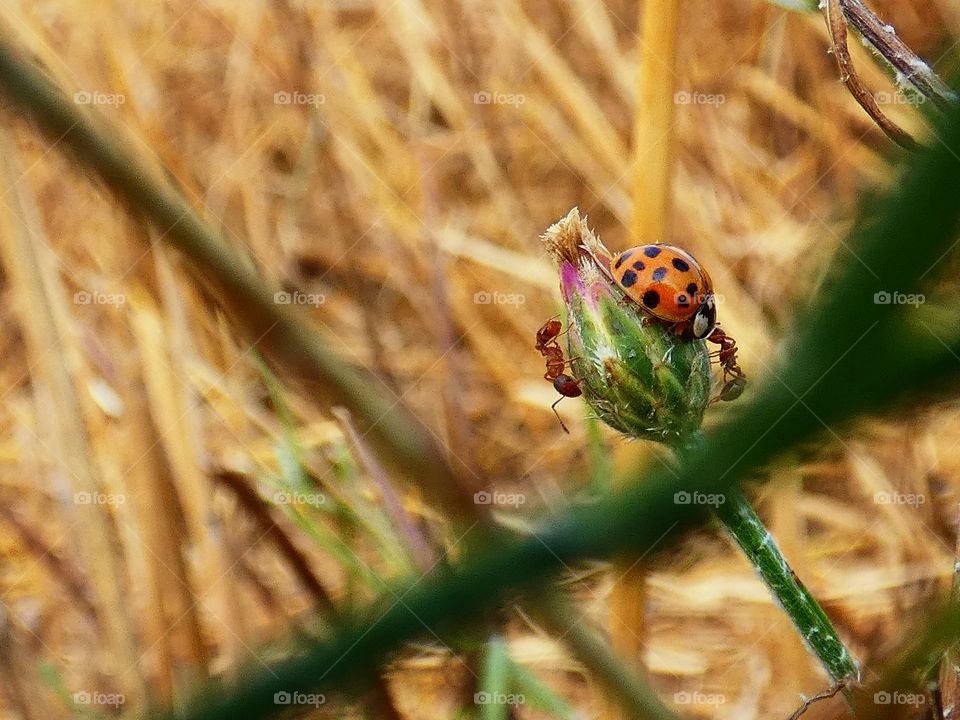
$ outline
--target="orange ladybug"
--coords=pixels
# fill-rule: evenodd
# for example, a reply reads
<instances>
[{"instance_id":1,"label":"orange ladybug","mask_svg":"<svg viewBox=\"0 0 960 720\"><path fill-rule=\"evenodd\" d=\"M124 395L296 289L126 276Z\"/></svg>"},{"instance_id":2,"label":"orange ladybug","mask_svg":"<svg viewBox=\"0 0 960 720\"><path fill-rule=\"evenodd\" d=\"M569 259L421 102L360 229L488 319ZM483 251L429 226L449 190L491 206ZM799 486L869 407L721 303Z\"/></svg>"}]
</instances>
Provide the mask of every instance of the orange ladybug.
<instances>
[{"instance_id":1,"label":"orange ladybug","mask_svg":"<svg viewBox=\"0 0 960 720\"><path fill-rule=\"evenodd\" d=\"M651 316L671 326L676 334L697 339L705 339L721 347L710 355L717 359L723 369L725 384L716 400L732 401L741 395L746 385L746 376L737 362L737 342L717 326L716 302L711 278L703 266L691 255L678 247L666 244L650 244L631 248L611 258L610 269L614 280L628 297L639 305Z\"/></svg>"},{"instance_id":2,"label":"orange ladybug","mask_svg":"<svg viewBox=\"0 0 960 720\"><path fill-rule=\"evenodd\" d=\"M651 244L631 248L615 256L610 265L613 278L627 296L640 305L649 315L674 326L675 333L700 339L706 338L716 327L716 306L711 277L692 255L677 247L665 244Z\"/></svg>"}]
</instances>

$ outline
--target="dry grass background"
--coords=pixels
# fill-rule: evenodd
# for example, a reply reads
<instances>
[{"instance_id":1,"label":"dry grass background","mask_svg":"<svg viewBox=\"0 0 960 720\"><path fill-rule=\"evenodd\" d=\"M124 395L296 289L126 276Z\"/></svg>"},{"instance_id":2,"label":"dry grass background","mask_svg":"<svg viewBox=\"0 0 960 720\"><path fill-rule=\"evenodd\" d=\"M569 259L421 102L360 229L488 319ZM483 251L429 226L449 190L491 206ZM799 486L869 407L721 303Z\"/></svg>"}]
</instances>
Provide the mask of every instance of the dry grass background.
<instances>
[{"instance_id":1,"label":"dry grass background","mask_svg":"<svg viewBox=\"0 0 960 720\"><path fill-rule=\"evenodd\" d=\"M70 91L122 95L124 103L90 108L176 177L196 204L272 279L325 300L305 309L349 362L377 370L386 391L408 400L493 487L527 496L511 519L564 504L591 482L584 407L567 399L560 408L573 434L563 435L548 407L555 397L533 345L534 331L559 308L556 277L537 235L576 204L611 249L627 244L632 174L630 155L638 6L622 0L344 0L340 2L177 0L150 3L7 0L0 9L4 21ZM276 657L277 640L315 629L314 612L326 594L349 605L374 598L379 582L411 567L393 534L376 470L352 455L343 420L287 392L288 428L255 357L241 350L224 317L156 236L29 127L6 117L2 132L0 440L0 656L4 718L66 716L73 692L125 692L123 711L134 712L144 697L180 696L207 672L228 675L239 663ZM677 63L677 90L722 97L722 103L677 105L671 241L684 245L707 265L724 300L720 314L752 379L765 377L793 315L817 287L825 261L841 244L859 194L892 181L889 144L846 94L828 54L822 17L790 14L761 2L685 1ZM870 423L785 458L757 501L787 555L867 666L901 638L907 616L933 589L950 583L960 487L960 415L949 406L898 423ZM715 532L701 532L667 557L651 575L647 665L668 701L679 691L722 695L724 703L679 706L690 715L724 718L783 717L827 682L747 563ZM471 699L472 669L431 638L390 669L389 686L402 717L450 718ZM889 0L873 5L912 47L946 75L957 65L960 8L950 0ZM594 690L561 646L518 617L509 630L513 656L590 715L598 710ZM319 508L274 502L298 454L329 502ZM611 581L600 568L582 572L575 583L587 613L602 625ZM614 466L664 458L658 449L600 433ZM890 93L894 88L857 43L854 57L869 85ZM413 493L405 506L419 521L439 527L428 500ZM74 499L83 489L114 495L114 503L87 506ZM910 129L920 126L912 107L895 104L889 112ZM922 497L921 505L877 503L876 492ZM121 296L120 304L82 304L75 293ZM275 93L314 94L315 104L277 103ZM516 302L477 303L477 292ZM476 103L476 93L496 93L493 104ZM729 410L714 405L708 424Z\"/></svg>"}]
</instances>

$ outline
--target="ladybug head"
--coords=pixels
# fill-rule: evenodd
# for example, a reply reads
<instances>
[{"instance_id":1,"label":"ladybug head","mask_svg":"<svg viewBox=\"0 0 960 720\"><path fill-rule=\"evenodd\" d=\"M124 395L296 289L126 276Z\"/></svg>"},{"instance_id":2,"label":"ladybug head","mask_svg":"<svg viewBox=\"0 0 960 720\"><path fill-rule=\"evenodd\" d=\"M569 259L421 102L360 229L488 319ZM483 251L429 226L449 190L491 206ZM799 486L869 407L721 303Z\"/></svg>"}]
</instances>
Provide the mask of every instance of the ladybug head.
<instances>
[{"instance_id":1,"label":"ladybug head","mask_svg":"<svg viewBox=\"0 0 960 720\"><path fill-rule=\"evenodd\" d=\"M706 338L712 332L716 325L716 305L713 293L707 295L693 316L691 325L693 334L695 338L700 339Z\"/></svg>"}]
</instances>

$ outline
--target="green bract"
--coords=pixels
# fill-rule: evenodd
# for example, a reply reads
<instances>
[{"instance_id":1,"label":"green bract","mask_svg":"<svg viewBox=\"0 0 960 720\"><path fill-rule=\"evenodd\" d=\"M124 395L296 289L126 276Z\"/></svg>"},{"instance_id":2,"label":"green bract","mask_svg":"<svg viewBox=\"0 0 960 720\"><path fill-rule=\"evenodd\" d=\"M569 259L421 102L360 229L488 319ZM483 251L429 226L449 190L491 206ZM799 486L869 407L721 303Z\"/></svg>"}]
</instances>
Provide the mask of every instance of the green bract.
<instances>
[{"instance_id":1,"label":"green bract","mask_svg":"<svg viewBox=\"0 0 960 720\"><path fill-rule=\"evenodd\" d=\"M701 340L684 340L643 312L613 281L608 271L610 254L575 209L546 231L543 239L559 267L563 294L568 316L568 347L572 375L579 383L584 397L599 418L615 429L633 437L675 445L689 443L699 430L711 391L710 361L705 342Z\"/></svg>"}]
</instances>

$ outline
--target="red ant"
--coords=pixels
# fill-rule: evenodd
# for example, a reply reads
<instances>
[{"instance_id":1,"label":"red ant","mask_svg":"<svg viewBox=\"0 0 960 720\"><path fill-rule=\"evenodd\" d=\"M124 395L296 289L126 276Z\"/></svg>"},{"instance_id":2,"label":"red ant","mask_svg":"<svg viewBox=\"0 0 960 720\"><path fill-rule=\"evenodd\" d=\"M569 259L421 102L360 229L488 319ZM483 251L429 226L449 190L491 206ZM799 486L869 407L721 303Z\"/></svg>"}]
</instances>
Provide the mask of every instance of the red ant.
<instances>
[{"instance_id":1,"label":"red ant","mask_svg":"<svg viewBox=\"0 0 960 720\"><path fill-rule=\"evenodd\" d=\"M562 323L555 318L551 318L537 332L537 341L534 347L546 358L546 371L543 378L551 381L555 389L561 396L551 406L563 430L569 435L569 431L556 410L556 405L566 397L578 397L582 395L579 382L564 372L564 368L573 360L565 361L562 349L556 341L561 334Z\"/></svg>"},{"instance_id":2,"label":"red ant","mask_svg":"<svg viewBox=\"0 0 960 720\"><path fill-rule=\"evenodd\" d=\"M746 375L739 366L736 355L737 351L737 342L718 326L704 339L720 346L720 349L710 354L711 358L716 358L723 370L723 378L725 382L718 396L711 402L722 401L733 401L741 395L745 388L747 380Z\"/></svg>"}]
</instances>

